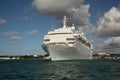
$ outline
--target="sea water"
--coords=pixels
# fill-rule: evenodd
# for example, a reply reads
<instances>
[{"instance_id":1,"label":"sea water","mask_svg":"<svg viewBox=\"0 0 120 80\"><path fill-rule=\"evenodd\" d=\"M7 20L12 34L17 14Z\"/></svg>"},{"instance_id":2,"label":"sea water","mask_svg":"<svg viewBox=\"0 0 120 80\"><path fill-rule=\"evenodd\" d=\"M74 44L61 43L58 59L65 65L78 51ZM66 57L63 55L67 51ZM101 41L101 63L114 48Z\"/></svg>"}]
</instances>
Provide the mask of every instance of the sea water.
<instances>
[{"instance_id":1,"label":"sea water","mask_svg":"<svg viewBox=\"0 0 120 80\"><path fill-rule=\"evenodd\" d=\"M0 60L0 80L120 80L120 60L118 59L111 60L103 59L95 59L91 60L87 60L71 61L56 61L58 62L46 60Z\"/></svg>"}]
</instances>

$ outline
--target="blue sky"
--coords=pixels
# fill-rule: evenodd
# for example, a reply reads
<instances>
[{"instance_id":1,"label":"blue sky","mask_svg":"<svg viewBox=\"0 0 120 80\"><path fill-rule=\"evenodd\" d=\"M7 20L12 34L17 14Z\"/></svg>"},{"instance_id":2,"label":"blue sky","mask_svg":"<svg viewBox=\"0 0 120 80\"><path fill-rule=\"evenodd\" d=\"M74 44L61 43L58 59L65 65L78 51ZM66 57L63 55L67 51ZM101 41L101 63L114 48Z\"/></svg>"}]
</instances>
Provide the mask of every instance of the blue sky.
<instances>
[{"instance_id":1,"label":"blue sky","mask_svg":"<svg viewBox=\"0 0 120 80\"><path fill-rule=\"evenodd\" d=\"M43 40L44 35L50 30L53 25L55 25L56 28L60 27L59 20L60 22L60 16L61 18L62 14L54 13L58 11L54 11L52 12L49 10L45 10L47 5L46 5L44 9L40 6L39 7L39 3L37 5L36 3L33 5L34 2L39 0L0 0L0 55L26 55L37 54L41 54L45 53L42 49L41 47ZM117 7L115 8L120 9L120 0L83 0L85 1L79 0L75 0L78 1L82 1L80 2L83 6L86 5L87 5L88 12L86 12L85 20L88 19L89 19L89 23L88 21L87 26L90 25L92 26L89 28L95 28L95 29L99 27L98 22L100 18L104 16L105 13L110 11L112 7ZM83 31L86 31L88 39L92 39L91 42L98 41L96 40L98 37L96 34L97 34L94 30L92 33L86 30ZM112 37L117 37L115 36L102 36L104 37L99 37L99 39L102 40L107 44L107 41L110 41ZM44 2L44 1L48 4L48 8L49 7L49 3L47 2L48 0L41 1L43 0L41 0L38 2ZM97 42L97 43L102 44L103 42L98 40L100 42ZM78 24L76 23L77 26L81 26L81 24ZM82 26L86 26L87 25L83 24ZM66 15L70 13L66 12ZM86 29L90 30L89 29L88 26ZM118 49L120 47L118 44L118 48L117 46ZM80 8L75 8L76 10ZM69 0L64 0L67 1L69 2ZM55 0L51 0L51 2L53 1ZM61 2L65 2L63 1L61 0ZM77 4L72 4L74 5L76 5ZM120 35L116 36L119 37ZM67 9L69 9L68 6ZM116 39L117 38L113 39L116 40ZM96 43L92 43L95 44L97 44ZM72 3L72 1L70 0L71 2ZM81 12L80 15L82 14ZM102 35L104 34L99 34ZM112 41L111 44L113 43ZM119 42L117 43L120 44ZM64 9L63 11L65 11ZM96 45L95 47L97 47ZM84 13L84 10L83 11ZM109 44L110 46L110 43Z\"/></svg>"}]
</instances>

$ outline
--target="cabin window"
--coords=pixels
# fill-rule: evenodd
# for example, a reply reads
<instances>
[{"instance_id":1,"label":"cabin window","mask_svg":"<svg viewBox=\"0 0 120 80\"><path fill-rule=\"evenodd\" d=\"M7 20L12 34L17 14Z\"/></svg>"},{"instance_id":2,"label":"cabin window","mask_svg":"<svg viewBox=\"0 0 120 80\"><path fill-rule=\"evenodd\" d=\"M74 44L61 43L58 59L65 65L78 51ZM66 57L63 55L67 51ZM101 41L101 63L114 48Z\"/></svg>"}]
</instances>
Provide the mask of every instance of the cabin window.
<instances>
[{"instance_id":1,"label":"cabin window","mask_svg":"<svg viewBox=\"0 0 120 80\"><path fill-rule=\"evenodd\" d=\"M52 35L63 34L73 34L71 33L51 33L48 35Z\"/></svg>"},{"instance_id":2,"label":"cabin window","mask_svg":"<svg viewBox=\"0 0 120 80\"><path fill-rule=\"evenodd\" d=\"M50 41L50 39L46 39L43 41Z\"/></svg>"},{"instance_id":3,"label":"cabin window","mask_svg":"<svg viewBox=\"0 0 120 80\"><path fill-rule=\"evenodd\" d=\"M74 42L67 42L70 44L74 44Z\"/></svg>"},{"instance_id":4,"label":"cabin window","mask_svg":"<svg viewBox=\"0 0 120 80\"><path fill-rule=\"evenodd\" d=\"M74 40L74 38L68 38L65 40Z\"/></svg>"},{"instance_id":5,"label":"cabin window","mask_svg":"<svg viewBox=\"0 0 120 80\"><path fill-rule=\"evenodd\" d=\"M64 44L66 43L60 42L57 43L60 44Z\"/></svg>"}]
</instances>

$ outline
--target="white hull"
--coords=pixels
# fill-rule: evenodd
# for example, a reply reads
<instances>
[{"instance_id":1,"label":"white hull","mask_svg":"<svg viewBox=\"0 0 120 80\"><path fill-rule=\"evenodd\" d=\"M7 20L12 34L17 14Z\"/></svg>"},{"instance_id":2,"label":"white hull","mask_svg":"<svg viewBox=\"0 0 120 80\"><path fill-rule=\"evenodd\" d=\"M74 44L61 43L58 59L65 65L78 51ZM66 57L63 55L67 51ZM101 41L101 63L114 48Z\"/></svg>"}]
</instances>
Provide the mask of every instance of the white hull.
<instances>
[{"instance_id":1,"label":"white hull","mask_svg":"<svg viewBox=\"0 0 120 80\"><path fill-rule=\"evenodd\" d=\"M65 60L72 60L87 59L92 59L92 50L81 44L78 44L72 47L64 45L60 45L56 44L57 45L53 44L55 45L51 44L47 44L46 46L45 44L44 50L45 48L49 51L46 51L50 54L52 61Z\"/></svg>"}]
</instances>

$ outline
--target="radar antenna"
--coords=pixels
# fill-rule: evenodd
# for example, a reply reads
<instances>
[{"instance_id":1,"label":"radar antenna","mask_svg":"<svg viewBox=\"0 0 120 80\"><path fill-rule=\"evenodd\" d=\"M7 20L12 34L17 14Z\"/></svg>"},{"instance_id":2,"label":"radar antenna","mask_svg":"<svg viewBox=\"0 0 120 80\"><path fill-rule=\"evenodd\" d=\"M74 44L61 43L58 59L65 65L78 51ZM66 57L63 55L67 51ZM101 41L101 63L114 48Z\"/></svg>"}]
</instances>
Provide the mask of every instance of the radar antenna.
<instances>
[{"instance_id":1,"label":"radar antenna","mask_svg":"<svg viewBox=\"0 0 120 80\"><path fill-rule=\"evenodd\" d=\"M63 21L63 28L66 28L66 24L67 20L65 19L67 19L65 15Z\"/></svg>"}]
</instances>

